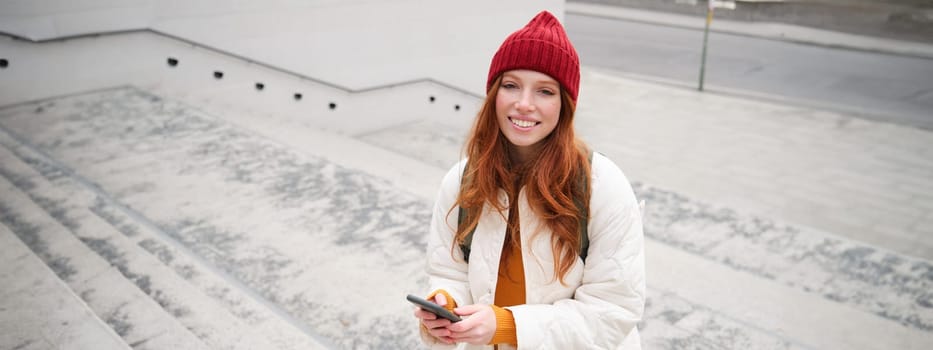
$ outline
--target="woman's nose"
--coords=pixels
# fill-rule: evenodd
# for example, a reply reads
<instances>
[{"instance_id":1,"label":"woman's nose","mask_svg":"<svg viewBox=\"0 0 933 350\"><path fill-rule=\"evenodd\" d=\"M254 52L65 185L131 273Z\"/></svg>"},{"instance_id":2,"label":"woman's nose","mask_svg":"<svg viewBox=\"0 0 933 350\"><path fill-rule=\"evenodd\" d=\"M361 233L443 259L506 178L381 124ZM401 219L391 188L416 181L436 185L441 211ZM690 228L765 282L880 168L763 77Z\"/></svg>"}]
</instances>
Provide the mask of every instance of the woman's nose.
<instances>
[{"instance_id":1,"label":"woman's nose","mask_svg":"<svg viewBox=\"0 0 933 350\"><path fill-rule=\"evenodd\" d=\"M534 105L533 96L527 93L522 93L517 102L516 107L521 111L533 111Z\"/></svg>"}]
</instances>

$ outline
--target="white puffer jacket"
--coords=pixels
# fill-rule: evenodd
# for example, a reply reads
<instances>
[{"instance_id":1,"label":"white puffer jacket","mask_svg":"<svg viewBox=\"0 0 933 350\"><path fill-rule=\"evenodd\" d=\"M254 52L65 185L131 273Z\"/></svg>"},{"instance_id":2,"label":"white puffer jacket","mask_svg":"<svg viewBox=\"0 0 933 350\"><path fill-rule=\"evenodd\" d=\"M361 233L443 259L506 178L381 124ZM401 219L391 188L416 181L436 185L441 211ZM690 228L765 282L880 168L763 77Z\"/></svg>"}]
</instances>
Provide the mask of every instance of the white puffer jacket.
<instances>
[{"instance_id":1,"label":"white puffer jacket","mask_svg":"<svg viewBox=\"0 0 933 350\"><path fill-rule=\"evenodd\" d=\"M642 317L645 301L645 274L644 241L641 213L630 184L619 168L610 159L595 153L592 162L592 191L588 229L590 244L585 264L579 258L565 278L566 286L557 281L554 269L548 229L541 225L528 204L524 189L519 195L519 206L522 247L532 247L523 250L526 290L526 304L507 308L513 313L517 329L518 349L641 349L640 340L636 324ZM434 208L427 253L427 269L431 290L444 289L461 305L493 303L498 273L498 266L506 229L508 213L499 214L487 204L474 235L469 264L464 263L459 247L452 248L457 222L457 208L450 210L457 199L465 160L450 169L444 178ZM422 339L434 349L452 349L456 346L441 343L423 331ZM492 347L460 344L461 349L488 349ZM508 209L508 197L503 190L499 198Z\"/></svg>"}]
</instances>

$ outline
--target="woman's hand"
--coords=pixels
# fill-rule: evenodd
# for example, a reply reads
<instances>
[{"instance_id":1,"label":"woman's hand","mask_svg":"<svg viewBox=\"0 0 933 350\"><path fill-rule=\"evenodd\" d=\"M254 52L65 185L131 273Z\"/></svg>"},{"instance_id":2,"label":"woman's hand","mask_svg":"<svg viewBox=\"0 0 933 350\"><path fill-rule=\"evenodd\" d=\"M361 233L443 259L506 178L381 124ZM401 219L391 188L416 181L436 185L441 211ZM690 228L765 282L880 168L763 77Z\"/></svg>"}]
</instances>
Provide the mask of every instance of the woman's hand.
<instances>
[{"instance_id":1,"label":"woman's hand","mask_svg":"<svg viewBox=\"0 0 933 350\"><path fill-rule=\"evenodd\" d=\"M462 321L452 324L445 329L451 333L447 336L455 342L464 342L476 345L485 345L489 343L495 334L497 326L495 313L490 305L483 305L475 304L462 307L456 308L455 313L461 316L467 316Z\"/></svg>"},{"instance_id":2,"label":"woman's hand","mask_svg":"<svg viewBox=\"0 0 933 350\"><path fill-rule=\"evenodd\" d=\"M434 314L421 309L420 307L415 307L414 316L420 319L421 323L430 334L441 341L448 344L454 343L454 340L450 337L451 333L448 328L452 323L448 319L440 318ZM440 306L446 306L448 303L444 294L440 293L434 296L433 301Z\"/></svg>"}]
</instances>

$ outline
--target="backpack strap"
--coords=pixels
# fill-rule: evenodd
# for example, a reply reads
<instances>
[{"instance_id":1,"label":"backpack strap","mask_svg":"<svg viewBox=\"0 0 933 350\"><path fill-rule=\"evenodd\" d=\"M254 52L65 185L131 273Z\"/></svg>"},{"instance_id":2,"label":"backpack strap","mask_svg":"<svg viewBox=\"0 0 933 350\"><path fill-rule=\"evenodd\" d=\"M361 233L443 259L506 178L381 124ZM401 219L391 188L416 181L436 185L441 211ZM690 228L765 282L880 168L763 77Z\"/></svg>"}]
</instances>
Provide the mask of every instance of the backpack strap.
<instances>
[{"instance_id":1,"label":"backpack strap","mask_svg":"<svg viewBox=\"0 0 933 350\"><path fill-rule=\"evenodd\" d=\"M588 252L589 245L588 228L589 211L586 203L581 198L575 197L574 202L579 213L583 213L580 225L580 238L581 242L579 254L583 262L585 263ZM585 176L580 180L580 185L584 191L589 187L590 178ZM588 160L587 165L592 168L593 151L590 151L588 155Z\"/></svg>"},{"instance_id":2,"label":"backpack strap","mask_svg":"<svg viewBox=\"0 0 933 350\"><path fill-rule=\"evenodd\" d=\"M463 255L465 262L469 263L469 258L471 250L471 246L473 237L475 230L475 226L465 237L463 242L459 244ZM467 209L460 207L458 211L458 231L465 224L467 213L466 214ZM461 189L464 187L461 181Z\"/></svg>"},{"instance_id":3,"label":"backpack strap","mask_svg":"<svg viewBox=\"0 0 933 350\"><path fill-rule=\"evenodd\" d=\"M574 198L575 205L579 213L583 213L580 228L581 245L579 254L584 263L588 254L589 243L588 230L588 224L589 212L585 202L580 198ZM473 237L476 229L475 226L464 238L463 242L459 244L464 258L465 262L469 263L469 259ZM458 231L465 224L469 209L458 207ZM584 189L588 188L590 179L585 177L580 180L579 185ZM592 166L593 151L588 153L588 165ZM463 190L464 186L463 176L461 176L461 184L460 189ZM469 166L469 162L464 168L464 176Z\"/></svg>"}]
</instances>

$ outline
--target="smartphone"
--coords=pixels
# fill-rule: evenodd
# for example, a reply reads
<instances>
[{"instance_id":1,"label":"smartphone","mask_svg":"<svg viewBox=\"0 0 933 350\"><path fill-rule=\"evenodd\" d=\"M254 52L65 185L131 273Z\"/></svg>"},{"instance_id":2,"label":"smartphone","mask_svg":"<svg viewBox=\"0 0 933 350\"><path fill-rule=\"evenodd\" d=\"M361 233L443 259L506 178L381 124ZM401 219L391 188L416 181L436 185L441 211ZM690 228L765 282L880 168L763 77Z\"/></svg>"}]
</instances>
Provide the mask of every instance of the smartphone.
<instances>
[{"instance_id":1,"label":"smartphone","mask_svg":"<svg viewBox=\"0 0 933 350\"><path fill-rule=\"evenodd\" d=\"M438 316L449 320L454 323L461 321L461 318L457 315L438 305L423 298L413 295L409 294L406 299L419 307L424 310L432 313Z\"/></svg>"}]
</instances>

